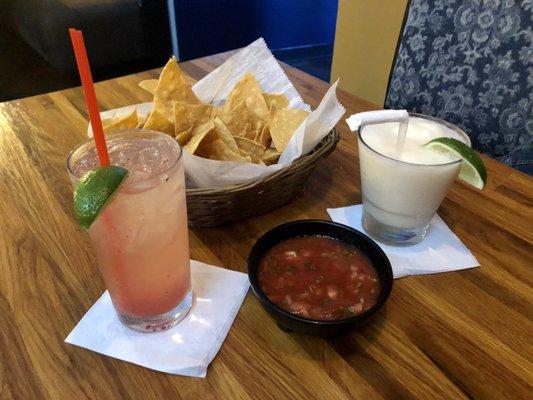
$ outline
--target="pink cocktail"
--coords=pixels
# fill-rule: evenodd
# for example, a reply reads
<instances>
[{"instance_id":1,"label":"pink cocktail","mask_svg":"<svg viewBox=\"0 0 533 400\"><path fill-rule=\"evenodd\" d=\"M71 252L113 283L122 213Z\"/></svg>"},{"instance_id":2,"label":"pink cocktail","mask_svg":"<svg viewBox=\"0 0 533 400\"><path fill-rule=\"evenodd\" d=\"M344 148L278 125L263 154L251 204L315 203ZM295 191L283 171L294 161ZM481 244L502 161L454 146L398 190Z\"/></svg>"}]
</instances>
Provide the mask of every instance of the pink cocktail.
<instances>
[{"instance_id":1,"label":"pink cocktail","mask_svg":"<svg viewBox=\"0 0 533 400\"><path fill-rule=\"evenodd\" d=\"M144 130L132 130L108 135L106 140L112 165L122 166L128 170L128 176L91 226L88 232L96 254L97 261L118 316L125 325L140 331L159 331L167 329L179 322L186 315L192 304L192 298L184 173L180 147L175 140L163 133ZM98 159L93 141L89 140L77 147L70 155L67 163L73 186L87 172L98 167Z\"/></svg>"}]
</instances>

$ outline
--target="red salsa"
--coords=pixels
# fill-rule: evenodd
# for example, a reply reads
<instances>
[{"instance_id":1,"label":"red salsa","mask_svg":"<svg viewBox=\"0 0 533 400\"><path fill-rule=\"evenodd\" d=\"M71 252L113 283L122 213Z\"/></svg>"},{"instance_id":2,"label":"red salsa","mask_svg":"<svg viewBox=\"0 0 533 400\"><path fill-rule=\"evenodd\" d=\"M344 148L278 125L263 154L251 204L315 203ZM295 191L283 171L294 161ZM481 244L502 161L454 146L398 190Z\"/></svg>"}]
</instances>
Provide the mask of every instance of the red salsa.
<instances>
[{"instance_id":1,"label":"red salsa","mask_svg":"<svg viewBox=\"0 0 533 400\"><path fill-rule=\"evenodd\" d=\"M320 236L305 236L286 240L272 247L260 261L258 274L259 286L266 296L279 307L293 314L315 320L335 320L348 318L360 314L375 305L380 289L378 276L367 257L355 247L332 238Z\"/></svg>"}]
</instances>

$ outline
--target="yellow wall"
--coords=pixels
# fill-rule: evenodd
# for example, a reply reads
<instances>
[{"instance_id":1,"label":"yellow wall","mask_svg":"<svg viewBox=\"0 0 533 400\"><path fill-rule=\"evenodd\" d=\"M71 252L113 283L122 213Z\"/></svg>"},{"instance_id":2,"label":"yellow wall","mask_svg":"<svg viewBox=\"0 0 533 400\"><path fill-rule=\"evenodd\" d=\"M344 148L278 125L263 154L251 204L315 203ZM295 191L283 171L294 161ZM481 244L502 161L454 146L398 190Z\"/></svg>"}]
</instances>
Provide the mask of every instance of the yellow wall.
<instances>
[{"instance_id":1,"label":"yellow wall","mask_svg":"<svg viewBox=\"0 0 533 400\"><path fill-rule=\"evenodd\" d=\"M388 79L402 22L407 0L339 0L331 78L332 82L340 77L340 87L373 103L382 106L384 103Z\"/></svg>"}]
</instances>

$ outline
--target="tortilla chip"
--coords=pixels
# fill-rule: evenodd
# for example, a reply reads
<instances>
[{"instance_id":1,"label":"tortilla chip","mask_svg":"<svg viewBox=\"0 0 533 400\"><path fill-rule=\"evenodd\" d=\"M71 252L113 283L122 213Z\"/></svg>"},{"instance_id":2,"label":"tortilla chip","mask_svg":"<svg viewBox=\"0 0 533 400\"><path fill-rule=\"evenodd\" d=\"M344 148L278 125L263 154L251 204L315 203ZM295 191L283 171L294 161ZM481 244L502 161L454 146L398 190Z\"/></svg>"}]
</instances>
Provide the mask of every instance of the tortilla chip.
<instances>
[{"instance_id":1,"label":"tortilla chip","mask_svg":"<svg viewBox=\"0 0 533 400\"><path fill-rule=\"evenodd\" d=\"M262 129L257 138L255 141L256 141L264 146L268 148L270 146L271 142L271 138L270 129L267 123Z\"/></svg>"},{"instance_id":2,"label":"tortilla chip","mask_svg":"<svg viewBox=\"0 0 533 400\"><path fill-rule=\"evenodd\" d=\"M219 137L231 150L235 152L239 152L239 148L234 138L233 137L231 132L221 120L216 116L213 121L217 132Z\"/></svg>"},{"instance_id":3,"label":"tortilla chip","mask_svg":"<svg viewBox=\"0 0 533 400\"><path fill-rule=\"evenodd\" d=\"M194 104L174 103L174 112L175 134L177 138L182 132L188 131L192 127L196 127L210 120L212 117L214 107L209 104Z\"/></svg>"},{"instance_id":4,"label":"tortilla chip","mask_svg":"<svg viewBox=\"0 0 533 400\"><path fill-rule=\"evenodd\" d=\"M289 102L286 96L282 94L275 94L263 93L263 96L267 105L269 111L282 109L288 107Z\"/></svg>"},{"instance_id":5,"label":"tortilla chip","mask_svg":"<svg viewBox=\"0 0 533 400\"><path fill-rule=\"evenodd\" d=\"M142 81L137 85L151 94L154 95L156 91L158 83L158 79L148 79Z\"/></svg>"},{"instance_id":6,"label":"tortilla chip","mask_svg":"<svg viewBox=\"0 0 533 400\"><path fill-rule=\"evenodd\" d=\"M133 107L133 110L128 114L119 117L115 117L111 119L105 120L102 121L104 133L109 133L117 131L123 129L132 129L137 128L138 122L137 109Z\"/></svg>"},{"instance_id":7,"label":"tortilla chip","mask_svg":"<svg viewBox=\"0 0 533 400\"><path fill-rule=\"evenodd\" d=\"M262 127L265 123L264 121L260 120L254 122L253 120L248 120L250 121L247 121L243 129L236 135L238 136L246 138L250 140L254 140L255 141L259 134Z\"/></svg>"},{"instance_id":8,"label":"tortilla chip","mask_svg":"<svg viewBox=\"0 0 533 400\"><path fill-rule=\"evenodd\" d=\"M183 148L187 150L191 154L195 154L198 148L203 141L209 142L214 140L218 138L217 134L215 131L214 123L210 120L205 123L197 127L194 132L192 138L188 142Z\"/></svg>"},{"instance_id":9,"label":"tortilla chip","mask_svg":"<svg viewBox=\"0 0 533 400\"><path fill-rule=\"evenodd\" d=\"M257 130L253 127L251 125L247 125L247 128L244 133L244 134L240 136L250 140L255 140L255 138L257 134Z\"/></svg>"},{"instance_id":10,"label":"tortilla chip","mask_svg":"<svg viewBox=\"0 0 533 400\"><path fill-rule=\"evenodd\" d=\"M166 118L160 113L154 109L149 115L142 129L149 129L166 133L174 137L174 124Z\"/></svg>"},{"instance_id":11,"label":"tortilla chip","mask_svg":"<svg viewBox=\"0 0 533 400\"><path fill-rule=\"evenodd\" d=\"M199 147L196 155L201 157L224 161L249 162L251 160L250 156L244 156L230 149L225 143L222 139L217 139L210 142L203 144Z\"/></svg>"},{"instance_id":12,"label":"tortilla chip","mask_svg":"<svg viewBox=\"0 0 533 400\"><path fill-rule=\"evenodd\" d=\"M255 136L256 132L256 131L254 128L254 124L252 123L247 123L242 132L238 135L236 136L244 137L248 139L253 140Z\"/></svg>"},{"instance_id":13,"label":"tortilla chip","mask_svg":"<svg viewBox=\"0 0 533 400\"><path fill-rule=\"evenodd\" d=\"M296 130L307 117L310 112L299 109L280 109L271 116L269 120L270 131L271 137L275 147L279 152L283 151Z\"/></svg>"},{"instance_id":14,"label":"tortilla chip","mask_svg":"<svg viewBox=\"0 0 533 400\"><path fill-rule=\"evenodd\" d=\"M253 118L255 120L268 118L268 108L258 83L253 74L248 73L238 82L230 93L224 107L225 112L231 112L237 109L244 104L248 110L249 113Z\"/></svg>"},{"instance_id":15,"label":"tortilla chip","mask_svg":"<svg viewBox=\"0 0 533 400\"><path fill-rule=\"evenodd\" d=\"M248 129L252 129L251 128L253 121L251 117L245 104L241 103L238 107L230 112L226 112L226 109L219 110L219 117L221 120L228 128L234 136L244 136Z\"/></svg>"},{"instance_id":16,"label":"tortilla chip","mask_svg":"<svg viewBox=\"0 0 533 400\"><path fill-rule=\"evenodd\" d=\"M160 76L154 97L154 110L156 110L169 120L173 122L174 114L174 103L179 102L189 104L202 104L192 90L191 86L181 71L174 56L167 63L163 69Z\"/></svg>"},{"instance_id":17,"label":"tortilla chip","mask_svg":"<svg viewBox=\"0 0 533 400\"><path fill-rule=\"evenodd\" d=\"M254 125L252 130L247 134L245 134L245 137L249 139L257 142L263 127L265 126L266 122L262 120L258 120Z\"/></svg>"},{"instance_id":18,"label":"tortilla chip","mask_svg":"<svg viewBox=\"0 0 533 400\"><path fill-rule=\"evenodd\" d=\"M193 136L194 133L196 129L196 127L192 127L187 130L182 132L176 136L176 139L181 146L185 146L190 140Z\"/></svg>"},{"instance_id":19,"label":"tortilla chip","mask_svg":"<svg viewBox=\"0 0 533 400\"><path fill-rule=\"evenodd\" d=\"M262 129L260 130L256 130L254 133L254 137L250 139L253 140L255 142L259 143L259 138L261 134Z\"/></svg>"},{"instance_id":20,"label":"tortilla chip","mask_svg":"<svg viewBox=\"0 0 533 400\"><path fill-rule=\"evenodd\" d=\"M239 148L240 153L244 156L248 155L251 157L251 161L255 163L262 159L263 154L266 148L259 143L242 137L237 136L234 138Z\"/></svg>"},{"instance_id":21,"label":"tortilla chip","mask_svg":"<svg viewBox=\"0 0 533 400\"><path fill-rule=\"evenodd\" d=\"M265 165L271 165L277 163L278 160L281 153L276 150L276 149L272 148L268 148L264 151L262 159Z\"/></svg>"}]
</instances>

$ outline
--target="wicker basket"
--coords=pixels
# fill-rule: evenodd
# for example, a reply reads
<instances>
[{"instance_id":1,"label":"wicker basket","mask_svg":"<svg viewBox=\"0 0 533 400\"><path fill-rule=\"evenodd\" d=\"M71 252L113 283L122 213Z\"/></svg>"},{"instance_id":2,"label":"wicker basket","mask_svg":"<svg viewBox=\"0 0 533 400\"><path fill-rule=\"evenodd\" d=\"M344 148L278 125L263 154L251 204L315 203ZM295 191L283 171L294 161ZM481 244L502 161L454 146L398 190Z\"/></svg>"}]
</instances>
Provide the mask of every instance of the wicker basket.
<instances>
[{"instance_id":1,"label":"wicker basket","mask_svg":"<svg viewBox=\"0 0 533 400\"><path fill-rule=\"evenodd\" d=\"M259 180L247 183L232 185L214 189L187 189L187 205L189 226L198 227L210 227L260 214L265 213L288 202L302 189L310 174L319 162L323 158L334 150L339 140L339 132L334 128L310 153L300 157L289 166Z\"/></svg>"}]
</instances>

